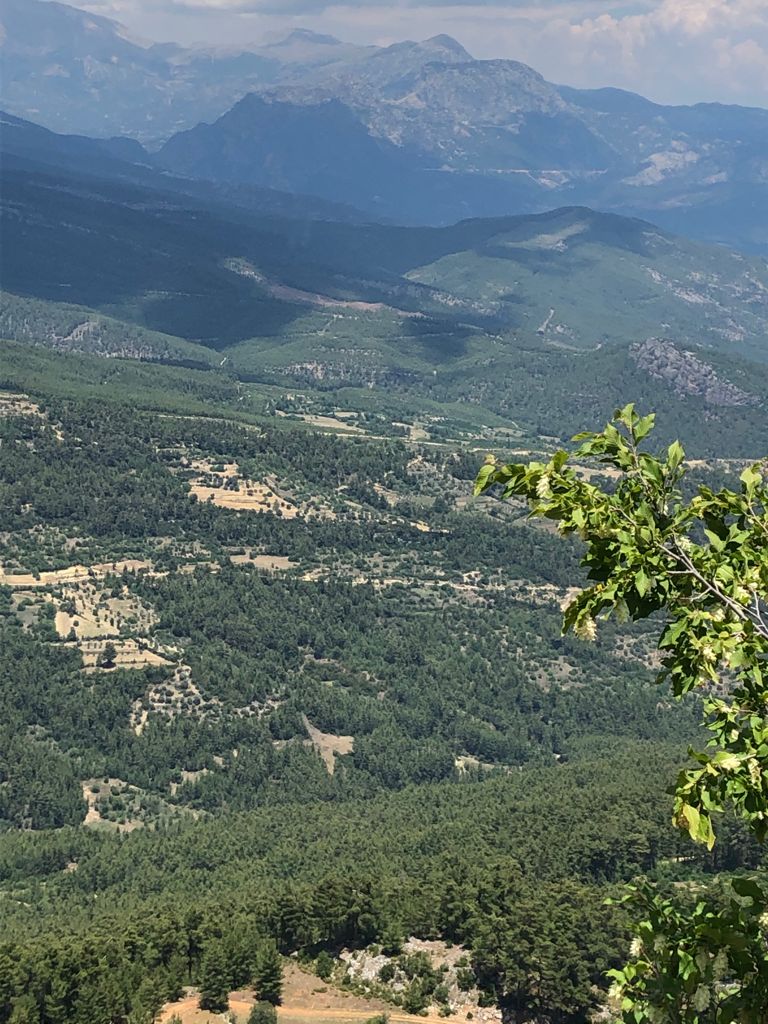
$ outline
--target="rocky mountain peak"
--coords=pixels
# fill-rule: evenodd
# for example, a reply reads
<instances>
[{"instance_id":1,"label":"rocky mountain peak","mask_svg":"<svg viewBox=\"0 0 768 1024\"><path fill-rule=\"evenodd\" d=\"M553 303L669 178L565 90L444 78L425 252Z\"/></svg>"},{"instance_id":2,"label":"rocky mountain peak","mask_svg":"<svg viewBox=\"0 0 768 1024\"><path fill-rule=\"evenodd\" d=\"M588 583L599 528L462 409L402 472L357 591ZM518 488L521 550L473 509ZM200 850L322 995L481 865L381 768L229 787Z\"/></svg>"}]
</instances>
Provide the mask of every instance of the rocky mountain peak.
<instances>
[{"instance_id":1,"label":"rocky mountain peak","mask_svg":"<svg viewBox=\"0 0 768 1024\"><path fill-rule=\"evenodd\" d=\"M458 58L462 60L470 61L474 58L465 48L462 44L452 37L446 34L438 34L426 40L421 44L423 47L443 51L449 54L454 58Z\"/></svg>"},{"instance_id":2,"label":"rocky mountain peak","mask_svg":"<svg viewBox=\"0 0 768 1024\"><path fill-rule=\"evenodd\" d=\"M331 35L321 34L308 29L298 28L293 30L286 36L276 41L269 44L269 49L277 49L285 47L289 47L298 43L328 46L341 46L343 45L339 39Z\"/></svg>"}]
</instances>

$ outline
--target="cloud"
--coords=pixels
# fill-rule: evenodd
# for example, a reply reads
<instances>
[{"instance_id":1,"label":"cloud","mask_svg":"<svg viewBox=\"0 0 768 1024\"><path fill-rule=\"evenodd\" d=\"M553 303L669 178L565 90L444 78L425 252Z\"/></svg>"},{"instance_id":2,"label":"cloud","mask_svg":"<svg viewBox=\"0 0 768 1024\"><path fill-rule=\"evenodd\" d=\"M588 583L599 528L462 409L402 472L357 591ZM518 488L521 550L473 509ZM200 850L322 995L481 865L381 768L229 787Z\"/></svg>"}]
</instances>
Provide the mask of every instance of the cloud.
<instances>
[{"instance_id":1,"label":"cloud","mask_svg":"<svg viewBox=\"0 0 768 1024\"><path fill-rule=\"evenodd\" d=\"M768 0L503 0L305 0L84 0L83 8L117 17L137 34L189 43L194 41L242 43L301 26L356 42L384 44L404 38L422 38L439 33L452 34L478 57L507 57L527 62L552 80L584 87L618 86L636 91L660 102L692 102L709 99L768 106Z\"/></svg>"},{"instance_id":2,"label":"cloud","mask_svg":"<svg viewBox=\"0 0 768 1024\"><path fill-rule=\"evenodd\" d=\"M297 13L320 14L340 6L355 9L376 8L382 6L381 0L350 0L341 4L336 0L278 0L144 0L145 4L197 11L229 11L235 13L250 13L266 11L278 13L288 7ZM393 0L391 7L411 10L420 8L445 9L468 7L481 7L500 8L499 0ZM535 10L544 12L554 8L572 8L576 10L592 7L596 9L605 6L603 0L594 0L594 3L584 2L578 3L573 0L508 0L503 8L518 11ZM108 6L110 0L95 0Z\"/></svg>"},{"instance_id":3,"label":"cloud","mask_svg":"<svg viewBox=\"0 0 768 1024\"><path fill-rule=\"evenodd\" d=\"M562 26L551 25L546 35L549 42L560 47L565 58L565 68L582 81L592 75L585 70L596 65L613 68L614 82L670 101L687 102L703 99L749 102L765 105L768 100L768 6L764 0L661 0L652 10L623 17L605 14Z\"/></svg>"}]
</instances>

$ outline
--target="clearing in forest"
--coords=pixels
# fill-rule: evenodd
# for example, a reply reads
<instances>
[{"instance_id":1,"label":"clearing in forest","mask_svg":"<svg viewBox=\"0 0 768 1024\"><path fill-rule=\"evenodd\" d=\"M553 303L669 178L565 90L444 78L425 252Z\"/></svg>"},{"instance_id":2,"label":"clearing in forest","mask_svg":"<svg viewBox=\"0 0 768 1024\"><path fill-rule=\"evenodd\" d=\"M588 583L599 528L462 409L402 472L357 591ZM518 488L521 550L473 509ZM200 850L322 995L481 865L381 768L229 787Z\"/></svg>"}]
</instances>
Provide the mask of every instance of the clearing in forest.
<instances>
[{"instance_id":1,"label":"clearing in forest","mask_svg":"<svg viewBox=\"0 0 768 1024\"><path fill-rule=\"evenodd\" d=\"M424 1016L410 1015L382 1000L364 998L345 992L290 963L286 965L282 1004L278 1009L278 1024L358 1024L385 1013L393 1024L445 1024L445 1018L434 1014ZM226 1019L225 1015L199 1010L197 991L190 989L180 1001L165 1005L158 1019L158 1024L166 1024L176 1014L184 1024L219 1024ZM238 1024L244 1024L255 1001L251 991L231 992L229 1009L238 1019Z\"/></svg>"},{"instance_id":2,"label":"clearing in forest","mask_svg":"<svg viewBox=\"0 0 768 1024\"><path fill-rule=\"evenodd\" d=\"M120 779L115 778L95 779L84 780L81 784L83 797L89 807L83 822L85 827L110 829L119 832L128 833L144 826L143 822L137 819L129 819L121 823L110 821L103 818L98 804L113 795L128 794L137 794L139 790Z\"/></svg>"},{"instance_id":3,"label":"clearing in forest","mask_svg":"<svg viewBox=\"0 0 768 1024\"><path fill-rule=\"evenodd\" d=\"M252 565L257 568L272 572L285 571L298 568L298 563L285 556L255 554L251 551L241 554L231 554L230 559L231 563L235 565Z\"/></svg>"},{"instance_id":4,"label":"clearing in forest","mask_svg":"<svg viewBox=\"0 0 768 1024\"><path fill-rule=\"evenodd\" d=\"M109 574L119 575L125 572L136 572L152 569L152 563L145 560L129 559L119 561L95 564L91 566L77 565L58 570L41 572L37 574L27 573L6 573L0 569L0 585L15 588L40 588L84 581L90 578L102 578Z\"/></svg>"},{"instance_id":5,"label":"clearing in forest","mask_svg":"<svg viewBox=\"0 0 768 1024\"><path fill-rule=\"evenodd\" d=\"M113 668L104 669L100 666L107 641L95 639L82 641L78 645L82 654L85 671L111 671L115 668L126 669L134 669L143 668L149 665L169 665L173 663L169 660L135 640L112 641L116 652Z\"/></svg>"},{"instance_id":6,"label":"clearing in forest","mask_svg":"<svg viewBox=\"0 0 768 1024\"><path fill-rule=\"evenodd\" d=\"M298 508L279 494L270 483L246 479L241 476L238 464L233 462L216 464L208 460L195 460L190 466L200 474L190 482L191 493L200 501L210 501L218 507L259 512L279 512L283 518L295 518L298 514Z\"/></svg>"},{"instance_id":7,"label":"clearing in forest","mask_svg":"<svg viewBox=\"0 0 768 1024\"><path fill-rule=\"evenodd\" d=\"M310 518L332 519L336 517L332 509L317 505L311 509L304 506L282 493L278 480L269 475L263 482L242 477L238 464L233 462L215 463L210 460L194 460L189 466L199 474L190 480L190 493L200 501L209 501L218 507L244 511L276 514L285 519L293 519L300 515Z\"/></svg>"},{"instance_id":8,"label":"clearing in forest","mask_svg":"<svg viewBox=\"0 0 768 1024\"><path fill-rule=\"evenodd\" d=\"M296 507L278 496L272 489L265 484L253 481L244 480L239 482L239 489L206 486L196 482L191 485L191 493L201 501L210 501L218 507L240 510L260 512L280 512L283 518L295 518L299 512Z\"/></svg>"},{"instance_id":9,"label":"clearing in forest","mask_svg":"<svg viewBox=\"0 0 768 1024\"><path fill-rule=\"evenodd\" d=\"M131 631L145 634L150 631L156 620L154 612L145 606L135 597L125 592L121 597L112 597L110 593L90 583L65 587L61 594L61 603L55 618L55 627L60 637L67 638L73 629L79 639L90 639L104 637L118 637L127 626Z\"/></svg>"},{"instance_id":10,"label":"clearing in forest","mask_svg":"<svg viewBox=\"0 0 768 1024\"><path fill-rule=\"evenodd\" d=\"M352 753L354 746L354 737L323 733L311 724L306 715L302 715L302 720L309 736L309 741L320 755L328 771L332 775L335 769L335 758L336 754L342 755Z\"/></svg>"},{"instance_id":11,"label":"clearing in forest","mask_svg":"<svg viewBox=\"0 0 768 1024\"><path fill-rule=\"evenodd\" d=\"M292 413L291 415L305 422L322 430L359 435L366 433L363 429L358 426L338 417L344 414L338 414L334 416L304 413ZM286 417L290 414L277 410L277 416L282 417Z\"/></svg>"}]
</instances>

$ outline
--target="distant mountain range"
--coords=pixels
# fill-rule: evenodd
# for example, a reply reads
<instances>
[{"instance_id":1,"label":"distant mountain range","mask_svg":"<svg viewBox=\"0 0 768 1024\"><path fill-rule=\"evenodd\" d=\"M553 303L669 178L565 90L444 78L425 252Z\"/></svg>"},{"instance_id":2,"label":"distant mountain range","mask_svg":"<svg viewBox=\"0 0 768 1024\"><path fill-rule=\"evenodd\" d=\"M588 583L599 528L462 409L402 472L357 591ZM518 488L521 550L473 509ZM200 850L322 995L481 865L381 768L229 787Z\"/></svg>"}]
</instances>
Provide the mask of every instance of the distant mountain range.
<instances>
[{"instance_id":1,"label":"distant mountain range","mask_svg":"<svg viewBox=\"0 0 768 1024\"><path fill-rule=\"evenodd\" d=\"M475 61L459 43L445 36L381 48L354 46L301 30L276 43L240 50L199 50L133 41L117 23L59 4L28 0L0 0L5 109L57 129L99 136L126 135L150 145L151 153L121 148L121 155L184 175L225 184L313 194L323 200L356 206L369 218L409 223L446 224L467 217L541 211L554 206L582 204L649 219L672 231L753 251L768 252L768 110L706 104L668 108L616 89L587 91L552 85L526 65L506 60Z\"/></svg>"},{"instance_id":2,"label":"distant mountain range","mask_svg":"<svg viewBox=\"0 0 768 1024\"><path fill-rule=\"evenodd\" d=\"M562 422L602 416L610 402L637 397L673 409L690 437L691 424L703 416L720 437L738 420L739 437L752 438L763 409L768 375L768 268L762 259L675 237L645 222L574 206L536 215L465 221L446 228L388 226L327 219L318 200L267 192L230 194L123 158L113 143L51 133L17 119L7 119L6 135L16 141L3 162L0 192L2 223L0 337L61 350L205 365L221 364L242 378L307 387L385 389L414 400L459 401L524 421L543 433L555 401Z\"/></svg>"}]
</instances>

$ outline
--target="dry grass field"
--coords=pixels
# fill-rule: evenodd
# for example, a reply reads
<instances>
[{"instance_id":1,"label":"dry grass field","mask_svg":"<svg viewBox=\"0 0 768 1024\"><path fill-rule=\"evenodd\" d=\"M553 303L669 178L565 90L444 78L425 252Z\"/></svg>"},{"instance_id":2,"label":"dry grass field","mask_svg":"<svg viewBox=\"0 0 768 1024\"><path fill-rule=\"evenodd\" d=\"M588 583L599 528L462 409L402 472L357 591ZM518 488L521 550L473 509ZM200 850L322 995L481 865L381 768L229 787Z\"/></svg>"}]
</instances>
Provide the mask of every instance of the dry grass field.
<instances>
[{"instance_id":1,"label":"dry grass field","mask_svg":"<svg viewBox=\"0 0 768 1024\"><path fill-rule=\"evenodd\" d=\"M142 668L149 665L171 665L171 661L135 640L113 640L116 653L114 667L126 669ZM99 666L107 641L95 639L82 641L78 645L82 654L85 671L111 671L114 669L101 669Z\"/></svg>"},{"instance_id":2,"label":"dry grass field","mask_svg":"<svg viewBox=\"0 0 768 1024\"><path fill-rule=\"evenodd\" d=\"M55 627L60 637L67 638L73 629L79 639L89 639L118 636L127 628L142 635L149 633L156 620L155 614L126 592L120 597L113 597L89 580L89 582L63 588L60 595L61 604L70 610L58 609L55 620Z\"/></svg>"},{"instance_id":3,"label":"dry grass field","mask_svg":"<svg viewBox=\"0 0 768 1024\"><path fill-rule=\"evenodd\" d=\"M298 568L298 563L285 556L265 555L253 554L252 550L242 554L234 554L230 556L231 563L235 565L252 565L257 568L272 572L288 571L292 569Z\"/></svg>"},{"instance_id":4,"label":"dry grass field","mask_svg":"<svg viewBox=\"0 0 768 1024\"><path fill-rule=\"evenodd\" d=\"M288 963L285 970L283 1003L278 1009L278 1024L358 1024L385 1013L393 1024L444 1024L446 1020L436 1014L425 1016L410 1015L381 1000L363 998L340 990L303 970L293 963ZM164 1007L158 1019L158 1024L167 1024L175 1014L185 1024L223 1024L228 1020L227 1015L198 1010L198 993L190 989L183 999ZM230 994L230 1012L236 1015L239 1024L245 1024L254 1000L252 993L240 991Z\"/></svg>"},{"instance_id":5,"label":"dry grass field","mask_svg":"<svg viewBox=\"0 0 768 1024\"><path fill-rule=\"evenodd\" d=\"M366 433L360 427L347 421L346 417L353 416L353 413L338 413L334 416L297 413L293 414L299 419L320 429L326 431L360 435ZM287 413L277 410L277 417L288 417Z\"/></svg>"},{"instance_id":6,"label":"dry grass field","mask_svg":"<svg viewBox=\"0 0 768 1024\"><path fill-rule=\"evenodd\" d=\"M138 792L137 788L126 784L123 780L115 778L89 779L83 781L81 785L84 800L88 803L88 810L82 825L92 828L104 828L123 833L128 833L143 826L141 821L128 820L123 823L112 822L103 818L97 806L99 801L107 797L112 793L134 793Z\"/></svg>"},{"instance_id":7,"label":"dry grass field","mask_svg":"<svg viewBox=\"0 0 768 1024\"><path fill-rule=\"evenodd\" d=\"M131 572L148 571L152 569L152 563L146 560L128 559L112 562L95 564L91 566L77 565L54 571L45 571L37 574L27 573L7 573L0 570L0 585L23 589L53 587L65 584L82 582L91 579L100 579L110 574L119 575L126 571Z\"/></svg>"}]
</instances>

